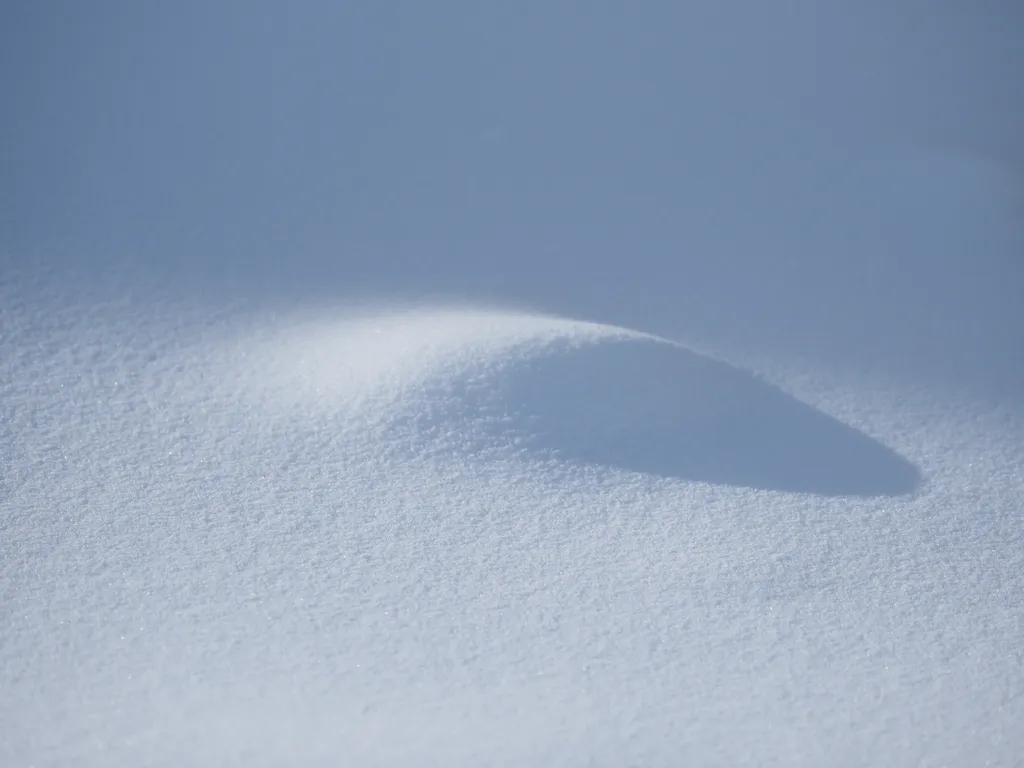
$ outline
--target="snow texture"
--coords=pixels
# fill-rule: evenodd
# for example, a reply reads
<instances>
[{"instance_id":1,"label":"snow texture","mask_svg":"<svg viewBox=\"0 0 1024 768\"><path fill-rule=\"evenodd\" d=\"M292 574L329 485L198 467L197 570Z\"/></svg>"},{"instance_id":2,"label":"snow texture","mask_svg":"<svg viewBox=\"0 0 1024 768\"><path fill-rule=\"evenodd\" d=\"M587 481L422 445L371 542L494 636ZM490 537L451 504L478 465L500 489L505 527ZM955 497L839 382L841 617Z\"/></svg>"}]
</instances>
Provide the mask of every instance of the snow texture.
<instances>
[{"instance_id":1,"label":"snow texture","mask_svg":"<svg viewBox=\"0 0 1024 768\"><path fill-rule=\"evenodd\" d=\"M861 413L877 440L736 369L642 333L534 315L434 308L342 318L286 318L176 345L156 327L139 331L129 312L99 324L50 315L54 330L33 341L34 313L7 314L3 404L8 454L4 488L3 709L5 763L208 764L439 763L577 763L587 754L625 764L668 764L677 761L831 763L837 749L853 764L884 758L905 765L935 753L960 764L1016 751L1021 709L1020 443L929 402L903 402L898 413Z\"/></svg>"},{"instance_id":2,"label":"snow texture","mask_svg":"<svg viewBox=\"0 0 1024 768\"><path fill-rule=\"evenodd\" d=\"M277 7L94 3L44 14L16 4L0 20L0 73L12 97L0 202L0 766L1020 766L1024 749L1024 317L1020 304L1024 223L1009 131L964 113L1018 115L994 72L1016 53L1005 24L966 12L804 10L754 4L739 18L698 3L658 12L596 3L585 19L558 4ZM836 84L808 115L799 110L827 82ZM911 88L935 69L946 89Z\"/></svg>"}]
</instances>

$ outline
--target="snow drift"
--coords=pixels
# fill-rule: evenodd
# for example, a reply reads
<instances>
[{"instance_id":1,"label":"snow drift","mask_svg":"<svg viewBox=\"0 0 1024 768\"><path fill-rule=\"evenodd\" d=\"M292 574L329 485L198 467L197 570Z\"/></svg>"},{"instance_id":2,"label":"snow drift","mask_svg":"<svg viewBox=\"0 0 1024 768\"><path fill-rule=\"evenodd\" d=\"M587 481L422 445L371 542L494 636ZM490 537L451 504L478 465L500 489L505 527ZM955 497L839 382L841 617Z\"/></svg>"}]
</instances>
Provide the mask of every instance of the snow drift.
<instances>
[{"instance_id":1,"label":"snow drift","mask_svg":"<svg viewBox=\"0 0 1024 768\"><path fill-rule=\"evenodd\" d=\"M679 744L729 763L782 754L790 764L820 764L837 746L856 756L882 740L896 763L940 742L946 755L976 750L961 734L988 732L1019 713L1013 588L1021 578L1007 548L976 516L1011 502L1019 476L977 465L988 479L971 500L946 482L942 431L909 441L890 415L890 435L909 458L738 369L646 334L588 323L504 312L429 308L413 311L190 325L172 330L111 310L105 320L33 332L11 315L14 344L6 343L4 404L9 453L3 501L3 757L10 762L132 764L325 762L412 764L426 756L448 762L577 762L589 754L654 765L677 761ZM921 463L930 483L915 493Z\"/></svg>"}]
</instances>

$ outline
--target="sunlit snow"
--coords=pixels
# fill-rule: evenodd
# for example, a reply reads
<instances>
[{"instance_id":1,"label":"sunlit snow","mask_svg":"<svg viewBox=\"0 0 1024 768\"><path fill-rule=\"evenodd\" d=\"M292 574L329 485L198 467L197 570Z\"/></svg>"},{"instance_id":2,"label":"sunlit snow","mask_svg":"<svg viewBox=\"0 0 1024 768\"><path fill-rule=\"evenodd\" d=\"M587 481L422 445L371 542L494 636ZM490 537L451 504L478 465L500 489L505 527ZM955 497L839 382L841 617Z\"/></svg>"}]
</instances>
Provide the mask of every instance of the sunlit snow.
<instances>
[{"instance_id":1,"label":"sunlit snow","mask_svg":"<svg viewBox=\"0 0 1024 768\"><path fill-rule=\"evenodd\" d=\"M0 134L0 766L1017 766L1024 755L1024 250L1010 74L1019 36L998 12L816 6L798 14L774 5L670 4L658 9L595 3L585 15L562 4L114 4L105 1L0 11L0 80L7 95Z\"/></svg>"}]
</instances>

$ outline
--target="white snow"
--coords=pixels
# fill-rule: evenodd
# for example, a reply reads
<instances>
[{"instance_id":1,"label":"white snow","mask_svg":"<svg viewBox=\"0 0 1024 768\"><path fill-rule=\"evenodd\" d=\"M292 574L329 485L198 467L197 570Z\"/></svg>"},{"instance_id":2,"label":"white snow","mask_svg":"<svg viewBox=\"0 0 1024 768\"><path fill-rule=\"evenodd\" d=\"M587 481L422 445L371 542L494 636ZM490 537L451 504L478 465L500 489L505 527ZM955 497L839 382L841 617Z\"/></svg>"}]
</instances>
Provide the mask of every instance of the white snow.
<instances>
[{"instance_id":1,"label":"white snow","mask_svg":"<svg viewBox=\"0 0 1024 768\"><path fill-rule=\"evenodd\" d=\"M1003 761L1020 747L1022 558L1019 513L1024 491L1019 434L913 394L888 413L869 393L829 392L880 444L829 418L811 419L777 389L679 346L621 329L536 315L437 307L236 321L214 336L153 328L138 333L135 312L114 313L104 327L74 322L77 308L53 309L51 332L31 343L35 313L5 315L4 420L9 448L4 493L2 712L6 764L459 764L578 764L592 757L621 764L778 762L788 764L914 763L939 755L951 765ZM801 468L742 453L761 433L743 419L812 443ZM773 449L792 460L808 450L782 434ZM645 434L676 442L653 450L637 443ZM722 429L739 430L733 445L716 452ZM786 487L802 478L808 494Z\"/></svg>"},{"instance_id":2,"label":"white snow","mask_svg":"<svg viewBox=\"0 0 1024 768\"><path fill-rule=\"evenodd\" d=\"M8 96L0 138L0 766L925 766L1021 766L1024 749L1024 237L1011 76L1020 38L997 12L793 8L687 3L640 10L595 2L586 16L557 3L278 6L253 1L242 13L226 4L72 4L53 14L30 5L0 13L0 84Z\"/></svg>"}]
</instances>

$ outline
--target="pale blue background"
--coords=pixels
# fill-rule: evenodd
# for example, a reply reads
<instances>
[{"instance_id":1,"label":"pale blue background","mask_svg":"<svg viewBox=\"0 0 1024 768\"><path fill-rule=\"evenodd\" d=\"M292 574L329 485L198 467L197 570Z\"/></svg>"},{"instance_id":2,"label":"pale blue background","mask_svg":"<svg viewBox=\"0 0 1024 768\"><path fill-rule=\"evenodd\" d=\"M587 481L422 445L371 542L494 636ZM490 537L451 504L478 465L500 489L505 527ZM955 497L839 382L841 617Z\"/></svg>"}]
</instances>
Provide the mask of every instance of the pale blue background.
<instances>
[{"instance_id":1,"label":"pale blue background","mask_svg":"<svg viewBox=\"0 0 1024 768\"><path fill-rule=\"evenodd\" d=\"M1022 12L1011 2L820 3L544 2L96 2L7 2L0 13L0 158L0 244L7 264L78 264L87 276L105 265L220 304L231 299L300 301L437 295L510 302L680 337L739 344L835 364L875 366L1008 395L1024 388L1024 267Z\"/></svg>"}]
</instances>

